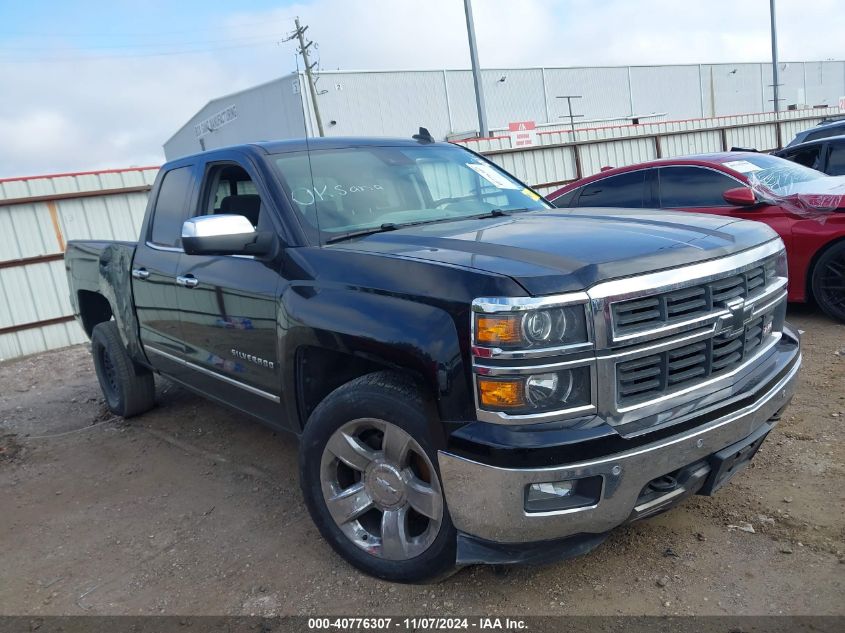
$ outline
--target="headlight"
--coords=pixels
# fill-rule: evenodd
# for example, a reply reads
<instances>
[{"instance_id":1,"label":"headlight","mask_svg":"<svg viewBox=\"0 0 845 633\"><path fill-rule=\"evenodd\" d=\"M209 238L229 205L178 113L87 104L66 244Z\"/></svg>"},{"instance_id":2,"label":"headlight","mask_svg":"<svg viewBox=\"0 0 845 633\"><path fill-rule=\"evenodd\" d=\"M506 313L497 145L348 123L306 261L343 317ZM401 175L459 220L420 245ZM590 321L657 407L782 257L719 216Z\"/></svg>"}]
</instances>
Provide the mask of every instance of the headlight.
<instances>
[{"instance_id":1,"label":"headlight","mask_svg":"<svg viewBox=\"0 0 845 633\"><path fill-rule=\"evenodd\" d=\"M578 408L591 403L590 366L581 366L573 368L555 371L504 377L496 376L478 376L477 380L479 404L484 410L499 411L514 415Z\"/></svg>"},{"instance_id":2,"label":"headlight","mask_svg":"<svg viewBox=\"0 0 845 633\"><path fill-rule=\"evenodd\" d=\"M522 313L512 314L495 313L491 314L476 313L474 327L476 345L489 347L512 348L532 348L555 347L588 342L585 305L581 304L568 306L528 310Z\"/></svg>"},{"instance_id":3,"label":"headlight","mask_svg":"<svg viewBox=\"0 0 845 633\"><path fill-rule=\"evenodd\" d=\"M780 277L788 278L788 265L787 254L785 250L781 250L775 257L774 267L775 269L775 274Z\"/></svg>"}]
</instances>

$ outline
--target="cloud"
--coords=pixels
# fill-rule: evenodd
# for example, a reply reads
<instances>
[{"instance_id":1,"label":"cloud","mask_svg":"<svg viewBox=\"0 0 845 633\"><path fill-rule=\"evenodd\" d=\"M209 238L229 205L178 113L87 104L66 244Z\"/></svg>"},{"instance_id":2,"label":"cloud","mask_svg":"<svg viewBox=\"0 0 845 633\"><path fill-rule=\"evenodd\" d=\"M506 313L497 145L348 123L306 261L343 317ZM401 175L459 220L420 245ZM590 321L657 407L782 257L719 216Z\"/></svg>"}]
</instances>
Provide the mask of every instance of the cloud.
<instances>
[{"instance_id":1,"label":"cloud","mask_svg":"<svg viewBox=\"0 0 845 633\"><path fill-rule=\"evenodd\" d=\"M296 68L294 43L276 44L292 26L291 16L298 14L309 27L308 36L320 45L315 51L323 69L371 69L467 68L469 59L462 0L315 0L268 11L233 11L219 25L214 37L264 39L267 43L257 48L236 48L195 55L79 60L84 51L62 51L75 61L11 63L0 58L0 83L5 97L0 101L0 177L154 163L163 160L161 144L210 99L286 74ZM562 3L543 0L475 0L473 5L482 67L553 66L762 61L770 57L767 2L647 0L570 0ZM778 4L781 60L824 59L841 54L838 22L824 18L839 14L839 1L817 0L811 4L792 2ZM54 46L68 47L68 42L55 42Z\"/></svg>"}]
</instances>

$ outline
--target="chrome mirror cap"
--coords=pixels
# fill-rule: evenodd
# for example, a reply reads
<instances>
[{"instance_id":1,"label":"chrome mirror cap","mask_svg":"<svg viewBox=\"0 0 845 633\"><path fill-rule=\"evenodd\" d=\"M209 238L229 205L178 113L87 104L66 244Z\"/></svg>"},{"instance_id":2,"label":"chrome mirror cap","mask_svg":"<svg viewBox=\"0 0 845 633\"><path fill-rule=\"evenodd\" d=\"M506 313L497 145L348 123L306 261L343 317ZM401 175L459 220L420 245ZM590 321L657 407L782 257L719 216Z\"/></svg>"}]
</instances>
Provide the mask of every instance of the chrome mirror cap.
<instances>
[{"instance_id":1,"label":"chrome mirror cap","mask_svg":"<svg viewBox=\"0 0 845 633\"><path fill-rule=\"evenodd\" d=\"M255 228L245 216L236 214L218 214L190 218L183 223L181 237L185 238L200 237L212 237L232 235L255 234Z\"/></svg>"}]
</instances>

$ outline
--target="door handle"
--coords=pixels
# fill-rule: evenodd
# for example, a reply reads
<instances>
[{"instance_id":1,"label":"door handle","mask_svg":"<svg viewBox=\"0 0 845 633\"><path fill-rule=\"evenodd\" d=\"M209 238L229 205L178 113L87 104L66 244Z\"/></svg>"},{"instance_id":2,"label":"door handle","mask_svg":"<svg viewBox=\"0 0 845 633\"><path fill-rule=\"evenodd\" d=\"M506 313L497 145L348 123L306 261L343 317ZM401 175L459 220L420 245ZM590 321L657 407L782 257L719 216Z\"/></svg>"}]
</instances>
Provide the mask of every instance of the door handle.
<instances>
[{"instance_id":1,"label":"door handle","mask_svg":"<svg viewBox=\"0 0 845 633\"><path fill-rule=\"evenodd\" d=\"M195 288L199 284L199 280L191 275L186 276L176 276L176 284L183 287L190 288Z\"/></svg>"},{"instance_id":2,"label":"door handle","mask_svg":"<svg viewBox=\"0 0 845 633\"><path fill-rule=\"evenodd\" d=\"M132 269L131 274L134 279L144 280L150 277L150 272L143 268L138 268L136 269Z\"/></svg>"}]
</instances>

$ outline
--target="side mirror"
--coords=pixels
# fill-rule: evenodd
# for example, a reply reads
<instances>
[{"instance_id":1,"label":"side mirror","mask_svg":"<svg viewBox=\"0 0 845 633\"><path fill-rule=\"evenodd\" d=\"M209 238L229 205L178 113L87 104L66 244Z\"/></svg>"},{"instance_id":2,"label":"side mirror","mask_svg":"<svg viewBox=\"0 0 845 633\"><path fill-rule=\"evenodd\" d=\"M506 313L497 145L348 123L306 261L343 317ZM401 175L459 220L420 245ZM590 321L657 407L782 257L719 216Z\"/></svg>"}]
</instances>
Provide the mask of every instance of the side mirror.
<instances>
[{"instance_id":1,"label":"side mirror","mask_svg":"<svg viewBox=\"0 0 845 633\"><path fill-rule=\"evenodd\" d=\"M185 253L191 255L245 255L262 256L270 254L274 250L275 234L268 231L257 232L246 216L234 214L217 214L190 218L182 224L182 243Z\"/></svg>"},{"instance_id":2,"label":"side mirror","mask_svg":"<svg viewBox=\"0 0 845 633\"><path fill-rule=\"evenodd\" d=\"M759 202L754 191L749 187L742 186L726 190L723 194L723 198L729 203L736 206L744 206L748 207L756 205Z\"/></svg>"}]
</instances>

